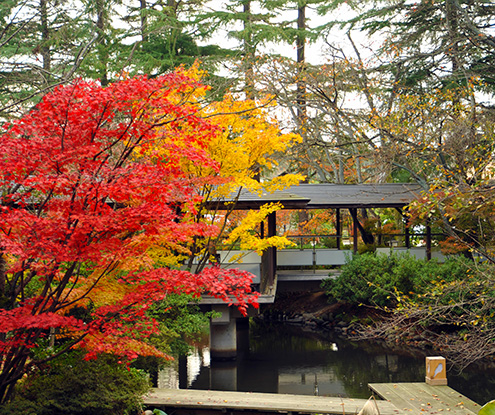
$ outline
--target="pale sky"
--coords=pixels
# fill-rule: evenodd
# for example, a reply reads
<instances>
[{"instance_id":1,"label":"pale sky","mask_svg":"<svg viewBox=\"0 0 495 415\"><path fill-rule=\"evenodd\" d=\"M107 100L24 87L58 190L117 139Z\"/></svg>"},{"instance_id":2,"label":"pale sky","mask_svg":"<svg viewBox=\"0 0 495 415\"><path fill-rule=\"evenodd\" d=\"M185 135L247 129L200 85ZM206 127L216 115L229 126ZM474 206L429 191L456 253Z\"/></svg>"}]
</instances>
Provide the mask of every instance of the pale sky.
<instances>
[{"instance_id":1,"label":"pale sky","mask_svg":"<svg viewBox=\"0 0 495 415\"><path fill-rule=\"evenodd\" d=\"M318 16L315 10L308 8L306 12L309 27L316 27L322 25L330 19L346 19L351 17L356 14L346 5L342 5L333 15L323 16ZM328 54L326 51L327 47L323 40L315 43L308 43L306 49L306 59L309 64L320 64L326 61ZM280 54L287 57L296 59L296 50L295 45L291 45L276 43L268 43L265 47L260 49L264 52L272 54ZM333 45L350 51L350 44L343 30L335 29L327 37L327 41ZM374 46L369 39L358 32L354 32L353 37L354 41L362 51L363 55L367 55L366 50ZM216 34L208 43L211 42L218 44L223 47L236 47L236 40L228 38L225 32ZM225 7L225 2L220 0L211 0L205 5L213 10L221 10ZM287 12L282 19L295 21L297 18L297 10Z\"/></svg>"}]
</instances>

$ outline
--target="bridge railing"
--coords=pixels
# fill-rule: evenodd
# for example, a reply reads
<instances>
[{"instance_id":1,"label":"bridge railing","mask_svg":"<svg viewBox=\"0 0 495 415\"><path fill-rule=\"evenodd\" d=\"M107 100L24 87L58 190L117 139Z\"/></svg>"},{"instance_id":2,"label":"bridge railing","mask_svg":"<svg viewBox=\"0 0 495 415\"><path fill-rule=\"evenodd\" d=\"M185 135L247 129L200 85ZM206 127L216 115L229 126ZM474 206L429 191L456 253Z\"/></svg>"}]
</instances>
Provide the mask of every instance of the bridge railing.
<instances>
[{"instance_id":1,"label":"bridge railing","mask_svg":"<svg viewBox=\"0 0 495 415\"><path fill-rule=\"evenodd\" d=\"M292 249L277 249L277 267L287 269L296 268L315 269L319 267L325 267L342 266L354 255L353 248L343 235L292 235L288 237L296 242L296 247ZM248 271L256 276L254 283L259 283L261 274L261 257L254 251L241 250L219 251L221 266L227 268L237 268ZM390 239L387 247L377 247L375 252L387 255L394 253L408 253L418 259L427 259L426 247L422 246L409 248L393 243L405 234L388 234ZM444 262L445 258L438 250L433 250L430 256ZM414 234L415 237L421 238L421 234ZM328 245L336 247L327 249ZM333 244L332 239L338 243Z\"/></svg>"}]
</instances>

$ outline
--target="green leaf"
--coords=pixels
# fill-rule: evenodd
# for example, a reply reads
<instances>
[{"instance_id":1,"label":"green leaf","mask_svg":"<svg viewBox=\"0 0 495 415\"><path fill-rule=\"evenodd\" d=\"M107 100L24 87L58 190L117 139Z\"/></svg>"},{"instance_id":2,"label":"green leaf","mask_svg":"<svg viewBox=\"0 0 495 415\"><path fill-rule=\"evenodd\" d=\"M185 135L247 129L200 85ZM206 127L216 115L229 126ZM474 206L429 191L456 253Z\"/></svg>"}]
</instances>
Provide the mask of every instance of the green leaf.
<instances>
[{"instance_id":1,"label":"green leaf","mask_svg":"<svg viewBox=\"0 0 495 415\"><path fill-rule=\"evenodd\" d=\"M478 415L495 415L495 400L492 400L484 405L480 410L478 413Z\"/></svg>"}]
</instances>

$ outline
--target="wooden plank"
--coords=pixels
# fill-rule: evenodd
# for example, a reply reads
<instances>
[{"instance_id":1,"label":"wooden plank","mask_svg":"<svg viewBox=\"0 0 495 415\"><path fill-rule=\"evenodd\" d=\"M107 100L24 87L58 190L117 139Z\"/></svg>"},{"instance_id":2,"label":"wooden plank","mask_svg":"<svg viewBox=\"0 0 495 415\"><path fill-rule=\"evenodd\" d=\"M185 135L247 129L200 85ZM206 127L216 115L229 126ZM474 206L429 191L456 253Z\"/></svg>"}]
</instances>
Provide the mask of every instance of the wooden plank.
<instances>
[{"instance_id":1,"label":"wooden plank","mask_svg":"<svg viewBox=\"0 0 495 415\"><path fill-rule=\"evenodd\" d=\"M273 412L282 412L330 414L356 414L363 407L367 400L363 399L347 399L335 397L258 393L181 389L155 389L145 397L144 402L148 407L167 408L187 408L197 410L218 410L222 411L245 410L251 410L268 413ZM376 401L381 415L397 415L401 413L393 404L385 401Z\"/></svg>"},{"instance_id":2,"label":"wooden plank","mask_svg":"<svg viewBox=\"0 0 495 415\"><path fill-rule=\"evenodd\" d=\"M372 391L382 398L392 403L401 411L425 414L441 414L445 412L449 414L464 415L470 415L477 414L480 408L478 404L448 386L434 386L424 383L385 383L381 384L368 384Z\"/></svg>"},{"instance_id":3,"label":"wooden plank","mask_svg":"<svg viewBox=\"0 0 495 415\"><path fill-rule=\"evenodd\" d=\"M476 414L478 413L481 407L480 405L457 391L447 386L435 386L431 385L424 383L426 384L422 384L422 388L425 392L425 394L429 394L437 398L442 401L446 402L450 402L459 407L463 407L468 410Z\"/></svg>"}]
</instances>

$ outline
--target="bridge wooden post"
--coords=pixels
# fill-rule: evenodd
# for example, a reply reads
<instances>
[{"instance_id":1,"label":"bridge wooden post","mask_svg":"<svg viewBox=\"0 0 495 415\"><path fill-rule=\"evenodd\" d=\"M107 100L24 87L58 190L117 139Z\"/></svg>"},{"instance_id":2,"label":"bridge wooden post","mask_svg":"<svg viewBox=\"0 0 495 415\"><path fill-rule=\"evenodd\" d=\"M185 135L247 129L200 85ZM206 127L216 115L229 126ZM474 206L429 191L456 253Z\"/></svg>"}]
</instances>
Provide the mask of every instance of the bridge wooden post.
<instances>
[{"instance_id":1,"label":"bridge wooden post","mask_svg":"<svg viewBox=\"0 0 495 415\"><path fill-rule=\"evenodd\" d=\"M404 217L405 237L405 246L408 250L411 247L410 236L409 219L405 214Z\"/></svg>"},{"instance_id":2,"label":"bridge wooden post","mask_svg":"<svg viewBox=\"0 0 495 415\"><path fill-rule=\"evenodd\" d=\"M358 252L358 229L357 220L358 222L357 213L357 209L355 208L349 208L350 213L353 220L353 252L356 253Z\"/></svg>"},{"instance_id":3,"label":"bridge wooden post","mask_svg":"<svg viewBox=\"0 0 495 415\"><path fill-rule=\"evenodd\" d=\"M270 247L264 252L262 256L261 269L261 275L260 290L261 294L265 294L269 292L274 285L276 269L277 265L276 260L277 253L275 247ZM276 212L272 212L272 213L268 215L267 237L276 236Z\"/></svg>"},{"instance_id":4,"label":"bridge wooden post","mask_svg":"<svg viewBox=\"0 0 495 415\"><path fill-rule=\"evenodd\" d=\"M427 218L426 229L426 256L427 260L431 260L432 254L432 241L431 228L429 220Z\"/></svg>"},{"instance_id":5,"label":"bridge wooden post","mask_svg":"<svg viewBox=\"0 0 495 415\"><path fill-rule=\"evenodd\" d=\"M340 250L341 248L341 234L342 236L341 229L341 215L340 208L337 208L336 211L336 235L337 233L336 241L337 249Z\"/></svg>"}]
</instances>

